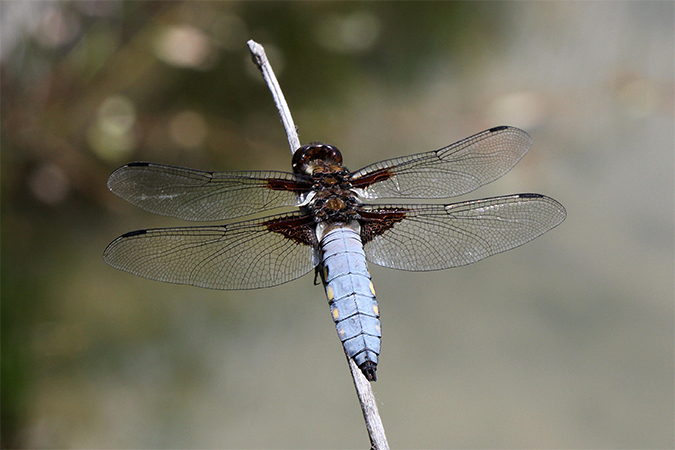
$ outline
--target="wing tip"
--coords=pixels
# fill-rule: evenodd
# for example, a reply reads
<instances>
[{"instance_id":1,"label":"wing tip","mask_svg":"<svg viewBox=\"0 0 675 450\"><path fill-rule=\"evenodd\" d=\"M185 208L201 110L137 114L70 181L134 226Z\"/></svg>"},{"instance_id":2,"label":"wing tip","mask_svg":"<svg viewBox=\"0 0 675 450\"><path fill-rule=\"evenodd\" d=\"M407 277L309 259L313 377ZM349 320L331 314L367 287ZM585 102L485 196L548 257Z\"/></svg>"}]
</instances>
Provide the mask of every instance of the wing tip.
<instances>
[{"instance_id":1,"label":"wing tip","mask_svg":"<svg viewBox=\"0 0 675 450\"><path fill-rule=\"evenodd\" d=\"M530 135L525 131L519 128L511 126L502 125L498 126L488 129L486 133L497 133L507 131L515 135L519 136L526 141L526 146L527 150L523 154L527 153L532 144L532 139Z\"/></svg>"},{"instance_id":2,"label":"wing tip","mask_svg":"<svg viewBox=\"0 0 675 450\"><path fill-rule=\"evenodd\" d=\"M511 128L511 127L503 125L501 126L497 126L489 129L488 131L491 132L496 132L501 131L506 129Z\"/></svg>"},{"instance_id":3,"label":"wing tip","mask_svg":"<svg viewBox=\"0 0 675 450\"><path fill-rule=\"evenodd\" d=\"M115 261L115 250L119 242L124 239L132 237L139 236L147 234L148 230L142 229L144 230L137 230L125 233L117 238L108 245L104 251L103 256L104 261L108 264L116 268L120 268Z\"/></svg>"},{"instance_id":4,"label":"wing tip","mask_svg":"<svg viewBox=\"0 0 675 450\"><path fill-rule=\"evenodd\" d=\"M492 133L496 133L501 131L510 130L516 132L522 133L529 136L529 134L525 131L517 127L506 125L499 125L501 126L496 126L491 128L487 130L487 132Z\"/></svg>"},{"instance_id":5,"label":"wing tip","mask_svg":"<svg viewBox=\"0 0 675 450\"><path fill-rule=\"evenodd\" d=\"M134 231L128 232L119 237L121 238L125 238L142 235L147 234L147 231L149 230L136 230Z\"/></svg>"},{"instance_id":6,"label":"wing tip","mask_svg":"<svg viewBox=\"0 0 675 450\"><path fill-rule=\"evenodd\" d=\"M146 162L132 162L122 166L118 168L108 177L107 184L108 189L114 193L119 196L124 197L118 193L118 183L120 182L120 178L125 178L127 175L127 170L130 168L148 167L152 165L152 163Z\"/></svg>"},{"instance_id":7,"label":"wing tip","mask_svg":"<svg viewBox=\"0 0 675 450\"><path fill-rule=\"evenodd\" d=\"M545 195L540 194L536 193L521 193L517 194L517 198L528 199L540 199L550 204L555 205L559 214L559 217L555 224L551 229L559 225L565 220L567 216L567 212L565 208L561 203L554 199Z\"/></svg>"},{"instance_id":8,"label":"wing tip","mask_svg":"<svg viewBox=\"0 0 675 450\"><path fill-rule=\"evenodd\" d=\"M542 198L547 197L541 194L535 193L522 193L517 195L520 198Z\"/></svg>"}]
</instances>

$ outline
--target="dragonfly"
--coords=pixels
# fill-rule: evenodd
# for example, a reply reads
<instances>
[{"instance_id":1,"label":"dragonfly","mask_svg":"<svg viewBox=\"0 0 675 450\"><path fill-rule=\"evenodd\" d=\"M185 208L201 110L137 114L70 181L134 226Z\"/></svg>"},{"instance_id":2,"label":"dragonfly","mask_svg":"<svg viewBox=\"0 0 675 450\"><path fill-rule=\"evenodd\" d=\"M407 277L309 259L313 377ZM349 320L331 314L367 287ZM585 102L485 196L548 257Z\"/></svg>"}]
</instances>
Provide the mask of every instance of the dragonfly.
<instances>
[{"instance_id":1,"label":"dragonfly","mask_svg":"<svg viewBox=\"0 0 675 450\"><path fill-rule=\"evenodd\" d=\"M352 172L343 167L341 153L335 146L316 142L296 149L292 161L292 172L268 171L240 171L212 172L147 162L132 162L112 172L107 184L111 191L137 207L153 213L191 221L224 221L279 208L297 208L291 212L224 224L138 230L121 235L106 248L103 259L114 268L154 280L222 290L239 290L274 287L315 271L315 283L321 277L337 333L347 355L354 360L368 381L375 381L382 336L379 309L367 262L390 268L409 271L432 271L467 265L522 245L559 225L567 217L564 207L552 198L536 193L524 193L445 204L383 204L372 202L378 199L441 199L462 195L493 181L508 172L529 150L533 141L524 130L499 125L438 150L381 161Z\"/></svg>"}]
</instances>

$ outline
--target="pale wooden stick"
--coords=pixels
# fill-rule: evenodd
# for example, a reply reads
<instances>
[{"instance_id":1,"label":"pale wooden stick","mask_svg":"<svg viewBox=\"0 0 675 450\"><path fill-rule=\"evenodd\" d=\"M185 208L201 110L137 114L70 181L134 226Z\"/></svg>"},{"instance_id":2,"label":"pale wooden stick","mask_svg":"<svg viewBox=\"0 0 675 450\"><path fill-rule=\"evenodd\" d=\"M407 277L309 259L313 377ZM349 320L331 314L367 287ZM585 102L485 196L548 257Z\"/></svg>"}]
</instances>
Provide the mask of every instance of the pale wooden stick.
<instances>
[{"instance_id":1,"label":"pale wooden stick","mask_svg":"<svg viewBox=\"0 0 675 450\"><path fill-rule=\"evenodd\" d=\"M371 449L376 450L389 450L389 447L384 430L370 382L365 377L362 372L352 358L345 353L347 358L352 376L364 417L371 444Z\"/></svg>"},{"instance_id":2,"label":"pale wooden stick","mask_svg":"<svg viewBox=\"0 0 675 450\"><path fill-rule=\"evenodd\" d=\"M261 72L271 92L286 132L290 148L292 153L301 146L296 127L293 120L288 106L282 91L270 64L266 56L263 46L252 40L248 40L248 45L254 62Z\"/></svg>"},{"instance_id":3,"label":"pale wooden stick","mask_svg":"<svg viewBox=\"0 0 675 450\"><path fill-rule=\"evenodd\" d=\"M382 422L377 407L375 398L370 384L351 357L345 354L347 358L359 401L360 402L371 444L371 449L378 450L389 450ZM272 94L286 132L291 151L294 152L300 145L296 127L294 123L289 109L277 80L266 56L263 46L250 39L248 43L254 62L260 70Z\"/></svg>"}]
</instances>

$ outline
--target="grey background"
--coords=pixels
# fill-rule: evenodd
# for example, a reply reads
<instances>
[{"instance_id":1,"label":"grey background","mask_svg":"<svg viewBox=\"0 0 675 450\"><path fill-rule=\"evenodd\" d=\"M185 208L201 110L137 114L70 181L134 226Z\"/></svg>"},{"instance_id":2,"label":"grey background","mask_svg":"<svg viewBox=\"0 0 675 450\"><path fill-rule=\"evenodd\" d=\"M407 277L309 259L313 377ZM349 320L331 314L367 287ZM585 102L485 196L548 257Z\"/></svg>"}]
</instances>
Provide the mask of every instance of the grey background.
<instances>
[{"instance_id":1,"label":"grey background","mask_svg":"<svg viewBox=\"0 0 675 450\"><path fill-rule=\"evenodd\" d=\"M493 126L505 124L527 129L535 142L529 154L505 177L459 200L520 192L544 193L565 204L569 217L559 228L520 248L467 267L433 273L407 273L370 266L380 305L384 336L375 394L392 448L673 448L673 310L674 4L670 2L494 2L415 3L55 2L2 2L2 394L3 448L362 448L368 445L362 418L322 289L308 276L274 289L222 292L157 283L116 271L102 263L101 252L114 237L133 229L185 224L139 211L105 190L106 177L115 167L133 160L149 160L210 170L290 170L290 153L270 96L248 58L245 40L254 38L266 46L305 143L318 140L339 146L351 170L379 160L438 148Z\"/></svg>"}]
</instances>

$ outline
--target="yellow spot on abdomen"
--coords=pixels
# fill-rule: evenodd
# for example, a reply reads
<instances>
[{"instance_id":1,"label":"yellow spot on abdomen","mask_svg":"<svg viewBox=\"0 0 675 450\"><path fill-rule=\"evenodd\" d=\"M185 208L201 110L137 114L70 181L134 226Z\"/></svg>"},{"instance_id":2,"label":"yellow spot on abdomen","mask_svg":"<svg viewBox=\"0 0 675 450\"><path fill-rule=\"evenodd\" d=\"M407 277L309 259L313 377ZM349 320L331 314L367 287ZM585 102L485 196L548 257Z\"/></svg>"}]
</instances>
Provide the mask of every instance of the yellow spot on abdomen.
<instances>
[{"instance_id":1,"label":"yellow spot on abdomen","mask_svg":"<svg viewBox=\"0 0 675 450\"><path fill-rule=\"evenodd\" d=\"M339 318L339 310L336 308L334 308L332 312L332 317L333 315L334 320L338 320Z\"/></svg>"},{"instance_id":2,"label":"yellow spot on abdomen","mask_svg":"<svg viewBox=\"0 0 675 450\"><path fill-rule=\"evenodd\" d=\"M344 337L346 333L344 329L340 329L338 332L341 337Z\"/></svg>"},{"instance_id":3,"label":"yellow spot on abdomen","mask_svg":"<svg viewBox=\"0 0 675 450\"><path fill-rule=\"evenodd\" d=\"M333 289L329 286L327 286L326 289L326 294L329 301L332 301L334 298L334 294Z\"/></svg>"},{"instance_id":4,"label":"yellow spot on abdomen","mask_svg":"<svg viewBox=\"0 0 675 450\"><path fill-rule=\"evenodd\" d=\"M381 326L377 325L375 327L378 333L380 332L380 327Z\"/></svg>"},{"instance_id":5,"label":"yellow spot on abdomen","mask_svg":"<svg viewBox=\"0 0 675 450\"><path fill-rule=\"evenodd\" d=\"M373 310L376 315L379 315L379 309L377 305L375 303L373 306Z\"/></svg>"},{"instance_id":6,"label":"yellow spot on abdomen","mask_svg":"<svg viewBox=\"0 0 675 450\"><path fill-rule=\"evenodd\" d=\"M372 284L372 280L369 285L371 291L374 296L376 295L373 283Z\"/></svg>"}]
</instances>

